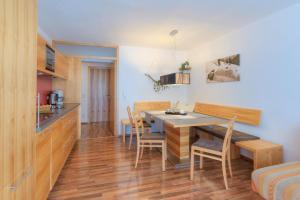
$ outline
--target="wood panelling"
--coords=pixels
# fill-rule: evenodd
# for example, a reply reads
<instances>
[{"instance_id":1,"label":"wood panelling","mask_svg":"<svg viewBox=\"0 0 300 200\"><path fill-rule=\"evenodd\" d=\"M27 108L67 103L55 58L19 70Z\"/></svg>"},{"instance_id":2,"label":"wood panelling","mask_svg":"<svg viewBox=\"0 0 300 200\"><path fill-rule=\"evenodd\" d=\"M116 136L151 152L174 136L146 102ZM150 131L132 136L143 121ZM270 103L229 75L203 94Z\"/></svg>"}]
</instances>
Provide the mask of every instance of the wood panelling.
<instances>
[{"instance_id":1,"label":"wood panelling","mask_svg":"<svg viewBox=\"0 0 300 200\"><path fill-rule=\"evenodd\" d=\"M142 158L137 169L134 168L136 149L128 150L128 146L121 142L121 138L107 137L81 140L75 146L56 184L49 195L49 200L58 200L67 199L71 200L88 199L106 200L113 199L144 199L155 200L164 199L175 200L186 199L209 200L222 200L226 199L243 200L263 200L259 196L251 190L251 180L252 164L244 160L235 160L232 162L233 178L229 178L229 184L230 190L225 191L220 162L205 159L204 170L199 170L199 165L195 164L195 172L194 181L189 181L189 168L184 168L176 169L170 162L166 161L166 171L161 173L161 153L154 148L150 151L146 147ZM99 129L95 128L94 133L88 133L93 137Z\"/></svg>"},{"instance_id":2,"label":"wood panelling","mask_svg":"<svg viewBox=\"0 0 300 200\"><path fill-rule=\"evenodd\" d=\"M118 46L116 45L106 45L95 43L87 43L79 42L69 41L65 41L53 40L53 42L52 42L54 46L60 45L75 46L90 46L102 48L118 48Z\"/></svg>"},{"instance_id":3,"label":"wood panelling","mask_svg":"<svg viewBox=\"0 0 300 200\"><path fill-rule=\"evenodd\" d=\"M261 111L256 109L252 109L236 107L219 105L210 104L202 103L196 103L195 105L194 112L213 116L229 119L233 118L234 116L238 116L237 117L236 121L252 125L259 125L260 123Z\"/></svg>"},{"instance_id":4,"label":"wood panelling","mask_svg":"<svg viewBox=\"0 0 300 200\"><path fill-rule=\"evenodd\" d=\"M92 122L106 122L110 121L110 69L100 69L89 67L90 82L89 101L90 99L89 106L89 121Z\"/></svg>"},{"instance_id":5,"label":"wood panelling","mask_svg":"<svg viewBox=\"0 0 300 200\"><path fill-rule=\"evenodd\" d=\"M79 114L79 108L76 108L75 110L71 112L66 115L55 124L54 125L51 129L52 129L51 138L52 136L52 148L51 173L51 188L53 187L57 179L72 148L77 138L77 128L79 128L77 119Z\"/></svg>"},{"instance_id":6,"label":"wood panelling","mask_svg":"<svg viewBox=\"0 0 300 200\"><path fill-rule=\"evenodd\" d=\"M48 194L50 190L54 185L62 169L69 154L72 149L74 144L78 137L78 128L80 128L78 119L79 113L79 106L72 111L68 113L60 119L59 119L37 135L36 138L37 142L36 147L36 162L35 166L36 170L35 175L36 180L35 195L35 200L43 200L47 199Z\"/></svg>"},{"instance_id":7,"label":"wood panelling","mask_svg":"<svg viewBox=\"0 0 300 200\"><path fill-rule=\"evenodd\" d=\"M65 77L63 78L68 79L68 66L69 68L68 58L61 53L57 50L55 52L56 65L55 63L55 73L59 75L61 77Z\"/></svg>"},{"instance_id":8,"label":"wood panelling","mask_svg":"<svg viewBox=\"0 0 300 200\"><path fill-rule=\"evenodd\" d=\"M171 102L169 101L144 101L140 102L135 102L134 107L134 112L138 114L143 111L164 110L171 108Z\"/></svg>"},{"instance_id":9,"label":"wood panelling","mask_svg":"<svg viewBox=\"0 0 300 200\"><path fill-rule=\"evenodd\" d=\"M46 60L46 46L47 42L38 34L37 39L37 69L40 70L45 70Z\"/></svg>"},{"instance_id":10,"label":"wood panelling","mask_svg":"<svg viewBox=\"0 0 300 200\"><path fill-rule=\"evenodd\" d=\"M60 89L64 91L64 102L67 103L80 103L81 101L81 63L80 59L72 57L67 57L67 61L69 65L67 68L68 71L67 80L58 79L54 79L53 82L53 90L58 89Z\"/></svg>"},{"instance_id":11,"label":"wood panelling","mask_svg":"<svg viewBox=\"0 0 300 200\"><path fill-rule=\"evenodd\" d=\"M36 68L37 46L36 42L37 32L37 4L36 0L1 0L0 3L0 142L0 184L1 188L0 199L10 200L13 199L32 199L33 195L32 189L33 181L34 145L35 123L35 106L36 84Z\"/></svg>"},{"instance_id":12,"label":"wood panelling","mask_svg":"<svg viewBox=\"0 0 300 200\"><path fill-rule=\"evenodd\" d=\"M111 132L115 132L115 100L116 100L115 95L115 85L116 87L115 81L116 83L115 75L116 69L115 71L116 64L115 62L112 66L112 68L110 70L110 82L109 87L110 85L109 94L110 95L109 102L109 114L110 128Z\"/></svg>"},{"instance_id":13,"label":"wood panelling","mask_svg":"<svg viewBox=\"0 0 300 200\"><path fill-rule=\"evenodd\" d=\"M236 146L247 150L253 153L253 157L254 169L265 167L282 163L283 150L282 145L275 144L271 142L263 140L250 140L248 141L244 141L236 142Z\"/></svg>"},{"instance_id":14,"label":"wood panelling","mask_svg":"<svg viewBox=\"0 0 300 200\"><path fill-rule=\"evenodd\" d=\"M52 129L48 129L39 134L36 137L36 176L35 199L38 200L42 200L46 199L50 190L50 181L51 167L50 169L51 163L51 146L52 142L51 139L51 135Z\"/></svg>"},{"instance_id":15,"label":"wood panelling","mask_svg":"<svg viewBox=\"0 0 300 200\"><path fill-rule=\"evenodd\" d=\"M167 137L167 151L177 158L179 161L184 159L188 159L189 157L189 136L190 138L189 129L191 128L175 128L172 126L168 124L165 124L165 130Z\"/></svg>"},{"instance_id":16,"label":"wood panelling","mask_svg":"<svg viewBox=\"0 0 300 200\"><path fill-rule=\"evenodd\" d=\"M38 33L37 42L37 69L38 71L43 73L49 75L59 78L66 79L68 78L68 61L66 56L65 56L56 49L55 50L55 72L50 71L46 69L46 47L47 43L45 39L41 37ZM48 45L51 47L51 46L49 43Z\"/></svg>"}]
</instances>

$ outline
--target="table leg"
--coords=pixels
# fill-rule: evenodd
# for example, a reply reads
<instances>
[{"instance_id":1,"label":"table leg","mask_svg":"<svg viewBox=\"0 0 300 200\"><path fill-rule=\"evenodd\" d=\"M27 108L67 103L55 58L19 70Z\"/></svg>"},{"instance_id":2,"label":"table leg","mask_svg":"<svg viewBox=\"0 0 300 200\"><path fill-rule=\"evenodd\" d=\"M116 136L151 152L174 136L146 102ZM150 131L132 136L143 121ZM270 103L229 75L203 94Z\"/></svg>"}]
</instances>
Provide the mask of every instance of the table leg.
<instances>
[{"instance_id":1,"label":"table leg","mask_svg":"<svg viewBox=\"0 0 300 200\"><path fill-rule=\"evenodd\" d=\"M190 128L175 128L170 125L166 124L165 125L165 129L167 137L167 150L169 154L168 160L171 159L170 161L174 163L174 164L181 163L189 162L190 152L189 142L190 132Z\"/></svg>"},{"instance_id":2,"label":"table leg","mask_svg":"<svg viewBox=\"0 0 300 200\"><path fill-rule=\"evenodd\" d=\"M126 125L124 124L122 124L122 133L123 143L125 143L126 127Z\"/></svg>"}]
</instances>

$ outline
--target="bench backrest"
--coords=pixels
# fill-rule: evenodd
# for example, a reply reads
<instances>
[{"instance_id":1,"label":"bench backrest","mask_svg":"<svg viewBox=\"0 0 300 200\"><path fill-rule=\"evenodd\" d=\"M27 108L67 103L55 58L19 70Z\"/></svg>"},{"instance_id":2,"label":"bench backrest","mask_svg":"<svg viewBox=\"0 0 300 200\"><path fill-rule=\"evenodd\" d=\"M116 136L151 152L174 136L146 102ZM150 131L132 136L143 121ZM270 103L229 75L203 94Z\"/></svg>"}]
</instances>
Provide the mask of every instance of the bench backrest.
<instances>
[{"instance_id":1,"label":"bench backrest","mask_svg":"<svg viewBox=\"0 0 300 200\"><path fill-rule=\"evenodd\" d=\"M245 108L228 106L219 105L203 103L196 103L194 108L194 112L207 115L223 118L230 119L236 116L236 122L239 122L251 125L256 125L256 126L260 124L261 112L261 110Z\"/></svg>"},{"instance_id":2,"label":"bench backrest","mask_svg":"<svg viewBox=\"0 0 300 200\"><path fill-rule=\"evenodd\" d=\"M142 102L135 102L134 107L134 112L137 114L141 114L139 113L145 111L158 110L165 110L171 108L171 102L169 101L144 101Z\"/></svg>"}]
</instances>

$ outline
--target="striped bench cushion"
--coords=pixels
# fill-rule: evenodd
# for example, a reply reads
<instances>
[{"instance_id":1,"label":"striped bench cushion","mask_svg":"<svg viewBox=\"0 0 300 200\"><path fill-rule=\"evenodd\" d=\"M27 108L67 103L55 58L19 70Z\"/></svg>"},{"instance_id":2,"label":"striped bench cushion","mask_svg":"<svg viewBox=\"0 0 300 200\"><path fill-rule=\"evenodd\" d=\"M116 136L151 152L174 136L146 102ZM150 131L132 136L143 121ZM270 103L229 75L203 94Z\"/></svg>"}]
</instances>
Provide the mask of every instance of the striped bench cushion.
<instances>
[{"instance_id":1,"label":"striped bench cushion","mask_svg":"<svg viewBox=\"0 0 300 200\"><path fill-rule=\"evenodd\" d=\"M258 193L264 198L270 200L296 200L300 200L300 162L291 162L278 165L263 168L256 170L252 173L252 187L254 191Z\"/></svg>"}]
</instances>

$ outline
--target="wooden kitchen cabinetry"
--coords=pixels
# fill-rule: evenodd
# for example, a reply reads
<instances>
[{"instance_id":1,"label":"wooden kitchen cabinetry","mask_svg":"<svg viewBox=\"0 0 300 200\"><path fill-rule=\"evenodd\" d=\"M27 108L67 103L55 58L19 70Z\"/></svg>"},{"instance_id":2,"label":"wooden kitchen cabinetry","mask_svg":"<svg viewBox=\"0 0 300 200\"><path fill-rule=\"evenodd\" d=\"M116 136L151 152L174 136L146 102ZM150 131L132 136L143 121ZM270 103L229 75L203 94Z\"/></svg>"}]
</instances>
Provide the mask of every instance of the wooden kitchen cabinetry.
<instances>
[{"instance_id":1,"label":"wooden kitchen cabinetry","mask_svg":"<svg viewBox=\"0 0 300 200\"><path fill-rule=\"evenodd\" d=\"M36 85L36 61L37 43L36 39L37 31L37 0L1 0L0 3L0 128L0 200L33 199L34 168L35 148L35 107Z\"/></svg>"},{"instance_id":2,"label":"wooden kitchen cabinetry","mask_svg":"<svg viewBox=\"0 0 300 200\"><path fill-rule=\"evenodd\" d=\"M43 130L42 134L37 135L36 140L36 183L35 199L46 199L50 189L50 185L51 163L51 129L48 129L44 131Z\"/></svg>"},{"instance_id":3,"label":"wooden kitchen cabinetry","mask_svg":"<svg viewBox=\"0 0 300 200\"><path fill-rule=\"evenodd\" d=\"M36 153L37 151L36 168L36 186L37 190L35 198L37 200L43 200L47 199L48 194L54 185L64 165L78 137L79 121L79 107L77 107L59 119L36 136L37 138Z\"/></svg>"},{"instance_id":4,"label":"wooden kitchen cabinetry","mask_svg":"<svg viewBox=\"0 0 300 200\"><path fill-rule=\"evenodd\" d=\"M64 55L57 50L55 52L56 65L55 63L55 73L62 77L64 77L66 80L68 77L68 72L69 62L68 57Z\"/></svg>"},{"instance_id":5,"label":"wooden kitchen cabinetry","mask_svg":"<svg viewBox=\"0 0 300 200\"><path fill-rule=\"evenodd\" d=\"M53 72L49 70L46 69L46 45L50 46L51 48L51 45L47 44L46 40L39 35L38 34L37 41L37 70L42 73L56 77L64 79L67 79L69 63L68 62L68 58L56 49L55 50L55 72Z\"/></svg>"}]
</instances>

